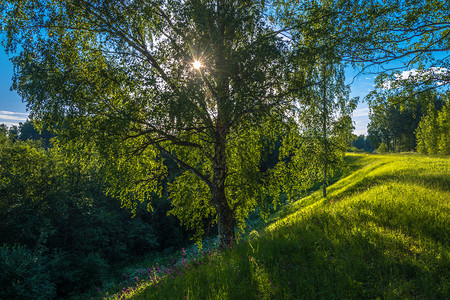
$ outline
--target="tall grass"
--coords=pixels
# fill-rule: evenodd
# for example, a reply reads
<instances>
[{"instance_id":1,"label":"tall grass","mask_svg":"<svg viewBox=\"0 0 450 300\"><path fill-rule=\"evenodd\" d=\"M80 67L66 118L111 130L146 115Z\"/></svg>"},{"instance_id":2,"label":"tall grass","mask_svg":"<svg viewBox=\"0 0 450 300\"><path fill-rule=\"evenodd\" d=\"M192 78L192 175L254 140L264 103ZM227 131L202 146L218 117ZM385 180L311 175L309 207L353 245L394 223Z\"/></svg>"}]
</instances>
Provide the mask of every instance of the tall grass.
<instances>
[{"instance_id":1,"label":"tall grass","mask_svg":"<svg viewBox=\"0 0 450 300\"><path fill-rule=\"evenodd\" d=\"M293 203L280 212L272 216L267 226L259 232L255 231L231 250L210 253L194 263L185 264L175 276L165 276L154 282L147 282L127 294L117 294L112 298L151 299L353 299L392 298L450 299L450 161L448 157L427 157L415 155L376 155L350 154L346 157L351 163L351 172L329 188L329 196L323 199L319 191Z\"/></svg>"}]
</instances>

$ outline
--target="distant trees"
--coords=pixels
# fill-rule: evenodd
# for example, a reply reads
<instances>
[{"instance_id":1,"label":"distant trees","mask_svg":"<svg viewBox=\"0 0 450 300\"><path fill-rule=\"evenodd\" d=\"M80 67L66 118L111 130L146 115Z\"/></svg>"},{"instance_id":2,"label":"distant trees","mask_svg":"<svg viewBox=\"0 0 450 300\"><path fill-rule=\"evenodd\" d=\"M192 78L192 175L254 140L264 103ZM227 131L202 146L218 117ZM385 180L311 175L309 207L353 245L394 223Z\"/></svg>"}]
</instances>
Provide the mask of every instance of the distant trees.
<instances>
[{"instance_id":1,"label":"distant trees","mask_svg":"<svg viewBox=\"0 0 450 300\"><path fill-rule=\"evenodd\" d=\"M30 120L28 120L24 123L20 123L19 126L18 130L19 132L18 139L23 141L32 140L40 140L42 143L43 148L48 148L52 145L50 141L53 136L53 134L49 131L45 129L39 130L36 127Z\"/></svg>"},{"instance_id":2,"label":"distant trees","mask_svg":"<svg viewBox=\"0 0 450 300\"><path fill-rule=\"evenodd\" d=\"M416 131L417 143L417 151L421 153L430 154L450 154L450 99L447 94L442 108L439 112L436 108L434 103L430 102L427 109L426 114L421 120Z\"/></svg>"},{"instance_id":3,"label":"distant trees","mask_svg":"<svg viewBox=\"0 0 450 300\"><path fill-rule=\"evenodd\" d=\"M421 110L420 105L417 108L409 107L402 109L398 106L381 109L373 108L369 116L370 122L368 125L368 137L374 148L378 148L381 143L387 146L387 151L399 152L406 151L413 151L415 148L415 132L421 116Z\"/></svg>"},{"instance_id":4,"label":"distant trees","mask_svg":"<svg viewBox=\"0 0 450 300\"><path fill-rule=\"evenodd\" d=\"M371 105L370 121L368 128L370 143L380 151L384 152L417 151L421 153L434 154L449 154L448 146L450 133L449 124L449 117L448 106L449 92L430 91L428 92L419 94L405 103L387 106L376 106L373 101ZM373 93L370 97L385 97L385 95ZM384 101L378 101L379 104ZM396 101L391 99L390 102ZM394 98L399 96L391 96Z\"/></svg>"},{"instance_id":5,"label":"distant trees","mask_svg":"<svg viewBox=\"0 0 450 300\"><path fill-rule=\"evenodd\" d=\"M439 110L442 106L442 94L432 91L417 95L405 103L392 105L377 105L374 103L381 103L385 101L395 103L396 99L403 99L398 96L390 96L394 99L388 100L377 100L387 96L383 94L372 93L370 96L372 100L377 99L371 102L370 106L371 110L369 117L370 121L368 125L368 137L373 147L378 148L381 144L386 151L398 152L405 151L414 151L416 148L416 130L423 116L426 115L426 108L430 103L433 107L436 106Z\"/></svg>"},{"instance_id":6,"label":"distant trees","mask_svg":"<svg viewBox=\"0 0 450 300\"><path fill-rule=\"evenodd\" d=\"M371 144L369 138L364 135L360 135L358 136L354 135L354 138L352 142L352 145L356 148L363 151L368 152L372 152L374 149Z\"/></svg>"}]
</instances>

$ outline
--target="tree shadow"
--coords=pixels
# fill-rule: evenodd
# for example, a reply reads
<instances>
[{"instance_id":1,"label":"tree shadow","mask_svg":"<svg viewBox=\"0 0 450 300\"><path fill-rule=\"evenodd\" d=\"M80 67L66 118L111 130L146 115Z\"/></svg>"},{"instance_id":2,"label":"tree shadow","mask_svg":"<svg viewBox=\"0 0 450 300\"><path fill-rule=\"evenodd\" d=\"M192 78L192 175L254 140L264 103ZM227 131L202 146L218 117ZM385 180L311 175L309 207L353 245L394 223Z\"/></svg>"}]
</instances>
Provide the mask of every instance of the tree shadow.
<instances>
[{"instance_id":1,"label":"tree shadow","mask_svg":"<svg viewBox=\"0 0 450 300\"><path fill-rule=\"evenodd\" d=\"M433 250L440 242L432 243L425 252L420 241L391 228L374 226L370 222L356 225L344 215L334 215L323 213L319 215L307 217L294 226L287 226L275 232L269 244L277 245L270 250L274 253L269 254L261 250L261 259L264 263L270 278L276 279L274 285L279 286L276 299L336 299L419 298L445 299L446 279L449 262L448 258L441 257Z\"/></svg>"}]
</instances>

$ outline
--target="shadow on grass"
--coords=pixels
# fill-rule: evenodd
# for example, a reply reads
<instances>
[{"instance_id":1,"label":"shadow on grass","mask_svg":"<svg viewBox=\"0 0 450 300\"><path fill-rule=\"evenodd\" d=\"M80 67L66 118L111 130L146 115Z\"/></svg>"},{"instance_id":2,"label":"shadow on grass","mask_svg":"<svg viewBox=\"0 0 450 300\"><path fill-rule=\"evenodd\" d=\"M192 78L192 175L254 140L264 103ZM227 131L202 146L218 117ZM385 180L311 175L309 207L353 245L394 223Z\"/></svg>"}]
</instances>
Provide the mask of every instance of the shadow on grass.
<instances>
[{"instance_id":1,"label":"shadow on grass","mask_svg":"<svg viewBox=\"0 0 450 300\"><path fill-rule=\"evenodd\" d=\"M360 299L377 298L411 298L444 299L448 294L448 275L446 271L449 266L448 248L442 248L436 243L430 242L426 251L420 248L421 241L401 235L391 229L370 225L360 221L356 227L351 215L322 213L315 216L308 216L294 226L290 226L277 230L266 244L276 246L268 246L256 256L266 268L270 278L274 278L274 285L279 287L275 299L327 299L356 298Z\"/></svg>"},{"instance_id":2,"label":"shadow on grass","mask_svg":"<svg viewBox=\"0 0 450 300\"><path fill-rule=\"evenodd\" d=\"M318 193L310 195L308 199L298 201L278 215L278 219L289 216L276 224L276 218L258 238L243 242L233 249L222 254L214 260L199 267L188 270L180 277L173 279L155 289L144 292L134 299L372 299L380 298L397 299L450 299L450 273L449 218L448 201L436 199L440 195L447 198L450 187L450 179L445 171L435 175L432 167L415 168L400 164L394 159L373 158L362 155L350 155L345 159L352 163L350 175L341 174L342 181L329 187L330 198L322 199ZM329 204L330 199L352 196L337 204ZM318 207L314 206L324 203L328 204ZM370 165L368 159L375 160Z\"/></svg>"},{"instance_id":3,"label":"shadow on grass","mask_svg":"<svg viewBox=\"0 0 450 300\"><path fill-rule=\"evenodd\" d=\"M231 251L227 251L214 261L198 268L187 271L185 275L172 279L162 286L141 294L133 299L374 299L378 298L401 299L409 298L426 299L446 299L448 295L448 287L449 249L430 241L424 242L405 235L389 228L376 226L369 222L356 221L356 227L353 212L318 212L314 214L306 214L296 222L262 235L259 239L241 244Z\"/></svg>"}]
</instances>

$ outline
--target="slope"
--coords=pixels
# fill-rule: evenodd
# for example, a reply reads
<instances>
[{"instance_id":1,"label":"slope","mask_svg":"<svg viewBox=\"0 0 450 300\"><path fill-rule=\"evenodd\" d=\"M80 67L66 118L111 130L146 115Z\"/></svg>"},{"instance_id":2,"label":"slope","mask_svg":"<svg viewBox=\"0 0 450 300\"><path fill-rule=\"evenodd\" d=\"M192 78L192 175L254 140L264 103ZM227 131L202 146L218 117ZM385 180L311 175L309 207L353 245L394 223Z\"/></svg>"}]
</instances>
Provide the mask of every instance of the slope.
<instances>
[{"instance_id":1,"label":"slope","mask_svg":"<svg viewBox=\"0 0 450 300\"><path fill-rule=\"evenodd\" d=\"M407 298L450 299L450 161L448 157L427 157L413 154L383 155L347 154L347 160L351 162L348 175L329 187L329 196L325 199L321 198L320 191L293 203L271 217L267 226L259 231L253 231L234 248L221 253L216 251L191 262L183 260L183 265L169 274L157 277L153 268L149 273L149 279L134 288L115 295L111 298L154 299L272 299Z\"/></svg>"}]
</instances>

